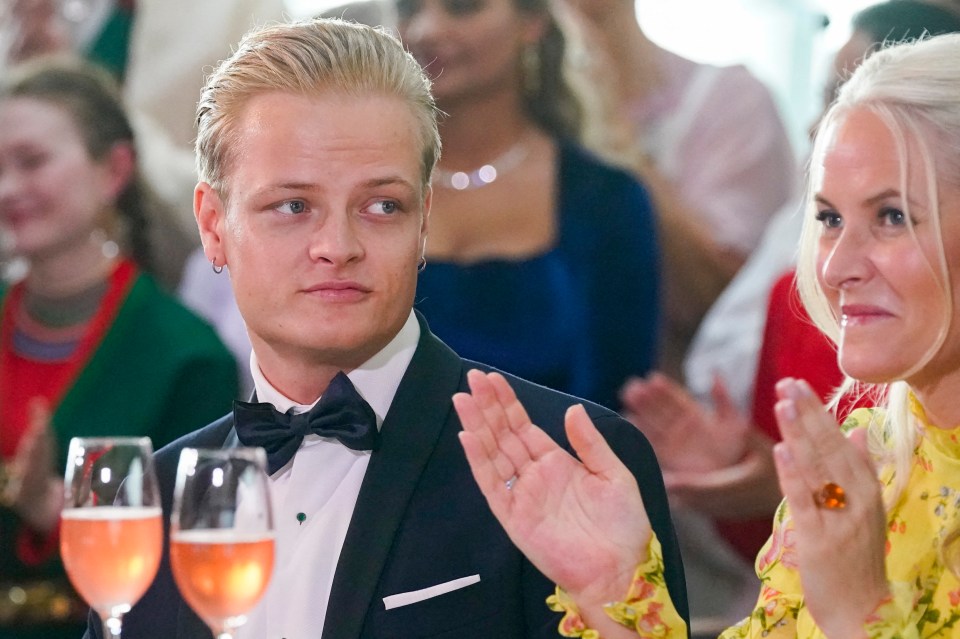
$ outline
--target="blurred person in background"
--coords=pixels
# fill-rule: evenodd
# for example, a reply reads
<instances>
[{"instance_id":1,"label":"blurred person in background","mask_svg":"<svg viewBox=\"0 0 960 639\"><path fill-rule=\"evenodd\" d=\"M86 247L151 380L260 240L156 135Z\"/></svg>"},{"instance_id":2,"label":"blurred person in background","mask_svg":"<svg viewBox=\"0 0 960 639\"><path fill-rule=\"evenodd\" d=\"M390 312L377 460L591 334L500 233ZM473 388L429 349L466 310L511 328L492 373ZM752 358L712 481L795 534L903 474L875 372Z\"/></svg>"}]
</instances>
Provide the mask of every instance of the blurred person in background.
<instances>
[{"instance_id":1,"label":"blurred person in background","mask_svg":"<svg viewBox=\"0 0 960 639\"><path fill-rule=\"evenodd\" d=\"M663 334L660 367L679 379L682 360L701 319L759 241L768 219L795 194L798 182L793 150L770 91L742 66L721 67L693 62L656 45L645 35L637 19L637 11L645 11L645 3L628 0L564 0L559 3L564 21L586 46L575 55L571 70L581 92L590 98L585 141L600 154L632 168L651 191L658 215L663 256L665 330Z\"/></svg>"},{"instance_id":2,"label":"blurred person in background","mask_svg":"<svg viewBox=\"0 0 960 639\"><path fill-rule=\"evenodd\" d=\"M72 436L148 435L157 447L227 411L238 390L234 362L211 328L160 289L150 274L155 257L149 239L150 208L157 205L139 173L134 135L121 105L119 92L106 73L78 61L37 59L11 70L0 85L0 225L9 239L11 253L27 265L24 278L0 289L0 451L4 479L0 497L0 634L4 637L78 637L83 627L75 616L75 598L59 561L57 527L63 496L62 477L67 446Z\"/></svg>"},{"instance_id":3,"label":"blurred person in background","mask_svg":"<svg viewBox=\"0 0 960 639\"><path fill-rule=\"evenodd\" d=\"M446 114L439 122L444 151L434 175L430 239L418 284L416 304L440 337L465 357L486 362L527 379L616 409L618 390L627 377L650 370L655 363L660 321L660 266L655 214L646 191L631 175L598 159L579 145L583 116L581 105L564 78L565 39L544 0L397 0L398 31L404 44L430 75L438 107Z\"/></svg>"},{"instance_id":4,"label":"blurred person in background","mask_svg":"<svg viewBox=\"0 0 960 639\"><path fill-rule=\"evenodd\" d=\"M0 9L6 19L0 25L0 69L40 54L72 52L108 69L122 83L125 105L140 142L139 164L152 189L169 205L152 224L152 242L158 247L157 270L161 281L169 290L178 286L187 256L199 243L192 214L192 192L197 180L192 149L195 101L204 79L204 70L228 55L231 47L250 27L265 21L283 19L284 0L72 0L14 0Z\"/></svg>"}]
</instances>

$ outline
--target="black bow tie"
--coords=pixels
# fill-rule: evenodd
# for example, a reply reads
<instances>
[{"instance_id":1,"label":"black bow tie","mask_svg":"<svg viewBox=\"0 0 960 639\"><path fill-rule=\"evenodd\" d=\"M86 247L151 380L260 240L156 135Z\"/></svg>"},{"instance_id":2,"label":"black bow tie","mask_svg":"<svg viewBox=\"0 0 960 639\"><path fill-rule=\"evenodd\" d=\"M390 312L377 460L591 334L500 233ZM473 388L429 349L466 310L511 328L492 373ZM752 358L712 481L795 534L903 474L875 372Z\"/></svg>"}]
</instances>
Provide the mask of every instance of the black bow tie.
<instances>
[{"instance_id":1,"label":"black bow tie","mask_svg":"<svg viewBox=\"0 0 960 639\"><path fill-rule=\"evenodd\" d=\"M266 403L234 402L234 421L238 438L244 446L259 446L265 449L268 459L268 474L271 475L288 463L295 453L306 435L312 433L325 437L335 438L352 450L377 450L379 443L379 432L376 425L376 415L370 406L358 393L344 372L339 372L333 379L317 404L308 412L299 414L281 413Z\"/></svg>"}]
</instances>

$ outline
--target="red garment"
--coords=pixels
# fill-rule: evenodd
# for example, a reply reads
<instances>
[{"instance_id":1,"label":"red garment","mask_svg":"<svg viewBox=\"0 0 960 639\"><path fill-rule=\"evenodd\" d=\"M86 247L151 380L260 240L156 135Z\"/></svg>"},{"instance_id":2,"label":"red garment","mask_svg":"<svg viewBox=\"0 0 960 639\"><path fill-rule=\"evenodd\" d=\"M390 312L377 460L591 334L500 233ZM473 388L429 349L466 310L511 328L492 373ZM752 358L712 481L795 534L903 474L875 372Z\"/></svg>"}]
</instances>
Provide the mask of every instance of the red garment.
<instances>
[{"instance_id":1,"label":"red garment","mask_svg":"<svg viewBox=\"0 0 960 639\"><path fill-rule=\"evenodd\" d=\"M122 260L111 275L107 290L99 308L88 324L77 348L68 360L57 362L40 362L28 359L13 352L12 343L15 318L24 293L23 283L16 284L7 297L0 318L0 456L7 461L13 457L28 424L27 406L34 397L45 398L53 410L97 348L113 321L136 275L136 268L132 262Z\"/></svg>"},{"instance_id":2,"label":"red garment","mask_svg":"<svg viewBox=\"0 0 960 639\"><path fill-rule=\"evenodd\" d=\"M825 402L843 381L844 377L838 366L836 349L832 342L816 327L803 307L794 284L795 271L790 271L782 276L772 287L768 306L767 317L755 381L752 419L757 428L775 441L781 440L773 408L776 402L775 384L784 377L805 379ZM771 518L758 520L734 521L716 521L718 530L737 552L752 562L771 533ZM842 401L838 414L840 421L857 405Z\"/></svg>"},{"instance_id":3,"label":"red garment","mask_svg":"<svg viewBox=\"0 0 960 639\"><path fill-rule=\"evenodd\" d=\"M43 397L53 410L92 356L114 320L137 274L137 267L130 261L121 261L111 275L107 290L97 311L89 322L75 351L67 360L56 362L38 362L14 353L12 345L15 318L24 293L23 283L16 284L7 297L0 316L0 409L0 456L9 461L15 454L28 425L28 407L32 398ZM23 526L14 541L17 557L26 565L37 565L49 559L59 547L59 526L48 535L41 535Z\"/></svg>"}]
</instances>

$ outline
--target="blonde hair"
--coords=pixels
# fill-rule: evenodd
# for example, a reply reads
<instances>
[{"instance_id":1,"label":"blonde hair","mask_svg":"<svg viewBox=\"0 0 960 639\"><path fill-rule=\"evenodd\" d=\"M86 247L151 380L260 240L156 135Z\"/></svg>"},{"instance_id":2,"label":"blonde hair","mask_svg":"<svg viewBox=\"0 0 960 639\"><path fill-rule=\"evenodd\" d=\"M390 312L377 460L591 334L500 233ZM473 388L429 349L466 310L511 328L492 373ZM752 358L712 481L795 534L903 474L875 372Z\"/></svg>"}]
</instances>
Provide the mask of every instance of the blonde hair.
<instances>
[{"instance_id":1,"label":"blonde hair","mask_svg":"<svg viewBox=\"0 0 960 639\"><path fill-rule=\"evenodd\" d=\"M960 102L957 98L960 81L960 34L949 34L886 47L867 58L844 85L820 125L810 161L807 209L801 238L797 274L798 289L805 306L816 325L836 343L840 338L839 318L833 314L817 277L817 248L822 226L815 218L814 188L819 182L822 160L833 128L840 125L852 110L867 109L881 119L893 136L900 165L900 192L904 194L905 214L910 220L908 189L908 145L917 151L926 179L927 201L931 203L931 220L938 247L934 262L927 264L940 284L945 308L939 338L923 358L897 380L890 381L883 390L887 410L882 421L871 425L871 441L888 443L875 451L884 463L892 466L895 474L893 489L889 495L888 507L892 506L902 493L909 476L917 440L917 430L909 406L909 386L903 379L927 363L941 346L952 322L952 291L940 223L939 184L949 184L960 187ZM847 380L840 394L856 385L854 380Z\"/></svg>"},{"instance_id":2,"label":"blonde hair","mask_svg":"<svg viewBox=\"0 0 960 639\"><path fill-rule=\"evenodd\" d=\"M264 27L248 33L231 56L222 62L208 77L198 105L196 149L198 176L225 197L225 177L234 159L231 151L236 148L237 120L245 104L256 95L272 91L286 91L303 95L317 95L327 92L337 92L352 96L375 94L395 96L407 101L420 128L422 178L425 191L440 153L437 111L430 89L430 82L414 58L405 51L397 39L382 29L334 19L314 19Z\"/></svg>"}]
</instances>

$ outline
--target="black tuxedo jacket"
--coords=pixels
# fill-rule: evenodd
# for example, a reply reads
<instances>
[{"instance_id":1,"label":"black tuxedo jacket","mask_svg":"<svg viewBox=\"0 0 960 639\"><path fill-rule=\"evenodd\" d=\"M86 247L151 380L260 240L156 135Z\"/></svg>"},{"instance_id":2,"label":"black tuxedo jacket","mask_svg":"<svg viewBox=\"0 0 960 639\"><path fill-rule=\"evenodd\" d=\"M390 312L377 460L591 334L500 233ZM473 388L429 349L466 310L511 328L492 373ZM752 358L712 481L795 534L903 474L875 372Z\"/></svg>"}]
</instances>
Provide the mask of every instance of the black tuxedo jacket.
<instances>
[{"instance_id":1,"label":"black tuxedo jacket","mask_svg":"<svg viewBox=\"0 0 960 639\"><path fill-rule=\"evenodd\" d=\"M472 368L490 370L486 366L463 360L432 334L421 317L422 336L384 422L380 449L373 454L364 478L333 581L325 625L310 636L322 639L426 638L457 639L496 637L503 639L556 638L560 614L551 612L543 602L555 587L517 551L489 509L472 476L457 435L462 428L450 401L453 393L467 389L466 372ZM637 429L609 410L587 403L587 411L622 460L634 472L654 529L663 547L669 591L681 615L688 620L685 580L659 468L651 447ZM124 618L123 639L210 639L210 632L179 595L171 573L165 533L165 548L158 576L146 594ZM176 468L183 447L221 448L233 432L232 416L227 416L159 450L155 458L167 521L169 516ZM578 399L507 376L533 421L569 449L563 430L564 411ZM480 582L417 603L385 610L383 597L418 590L479 573ZM100 620L92 614L87 637L101 637ZM304 639L308 637L270 637L264 639Z\"/></svg>"}]
</instances>

